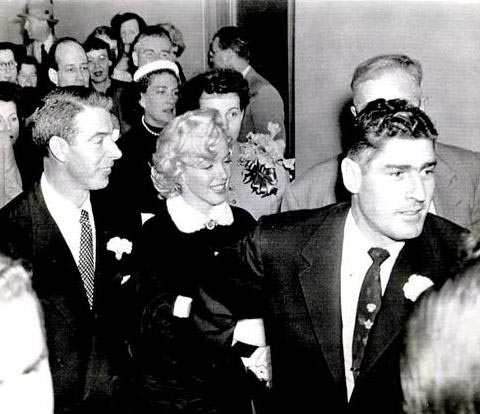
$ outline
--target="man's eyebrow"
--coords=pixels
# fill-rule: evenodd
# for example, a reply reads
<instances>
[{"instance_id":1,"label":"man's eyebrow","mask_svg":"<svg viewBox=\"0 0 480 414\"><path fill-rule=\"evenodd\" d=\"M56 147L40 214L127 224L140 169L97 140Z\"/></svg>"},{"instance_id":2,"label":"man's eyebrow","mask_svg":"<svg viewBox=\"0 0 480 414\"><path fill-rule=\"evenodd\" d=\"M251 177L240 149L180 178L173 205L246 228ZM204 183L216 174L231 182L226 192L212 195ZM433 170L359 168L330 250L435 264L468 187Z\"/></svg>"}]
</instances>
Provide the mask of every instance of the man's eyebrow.
<instances>
[{"instance_id":1,"label":"man's eyebrow","mask_svg":"<svg viewBox=\"0 0 480 414\"><path fill-rule=\"evenodd\" d=\"M95 133L90 137L89 136L88 141L95 140L93 139L99 138L103 138L107 136L112 135L113 132L109 131L99 131Z\"/></svg>"},{"instance_id":2,"label":"man's eyebrow","mask_svg":"<svg viewBox=\"0 0 480 414\"><path fill-rule=\"evenodd\" d=\"M404 171L406 171L414 168L414 166L410 164L386 164L385 167L387 169L396 169ZM423 169L436 166L437 165L437 161L430 161L432 162L427 162L421 165L420 169Z\"/></svg>"}]
</instances>

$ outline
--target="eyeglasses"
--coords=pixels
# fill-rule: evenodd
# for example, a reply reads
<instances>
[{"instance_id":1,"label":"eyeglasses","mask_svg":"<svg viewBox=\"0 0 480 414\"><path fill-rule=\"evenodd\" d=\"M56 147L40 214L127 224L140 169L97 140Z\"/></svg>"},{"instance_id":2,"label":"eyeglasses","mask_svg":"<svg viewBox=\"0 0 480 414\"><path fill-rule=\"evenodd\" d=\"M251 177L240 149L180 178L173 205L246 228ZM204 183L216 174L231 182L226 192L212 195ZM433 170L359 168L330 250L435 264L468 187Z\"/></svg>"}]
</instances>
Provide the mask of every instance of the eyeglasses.
<instances>
[{"instance_id":1,"label":"eyeglasses","mask_svg":"<svg viewBox=\"0 0 480 414\"><path fill-rule=\"evenodd\" d=\"M17 67L17 63L15 61L11 61L9 62L0 62L0 71L4 71L11 70L15 69Z\"/></svg>"}]
</instances>

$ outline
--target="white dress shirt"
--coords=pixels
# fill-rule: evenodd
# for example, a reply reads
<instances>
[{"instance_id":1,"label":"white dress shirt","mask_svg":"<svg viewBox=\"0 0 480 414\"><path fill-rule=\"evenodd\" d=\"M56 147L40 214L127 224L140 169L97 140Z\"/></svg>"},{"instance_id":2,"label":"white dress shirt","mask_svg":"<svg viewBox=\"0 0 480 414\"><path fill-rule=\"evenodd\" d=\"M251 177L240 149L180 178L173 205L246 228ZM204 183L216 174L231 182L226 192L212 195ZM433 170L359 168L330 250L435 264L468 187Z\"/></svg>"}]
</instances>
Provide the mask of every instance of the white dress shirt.
<instances>
[{"instance_id":1,"label":"white dress shirt","mask_svg":"<svg viewBox=\"0 0 480 414\"><path fill-rule=\"evenodd\" d=\"M47 180L43 173L40 182L41 189L47 208L58 227L64 239L68 246L78 267L79 262L81 226L80 221L81 210L86 210L89 214L90 224L92 229L93 243L94 263L95 265L96 237L95 226L90 199L89 195L80 208L76 206L69 200L55 190L55 189Z\"/></svg>"},{"instance_id":2,"label":"white dress shirt","mask_svg":"<svg viewBox=\"0 0 480 414\"><path fill-rule=\"evenodd\" d=\"M48 54L54 42L54 38L52 34L50 34L44 42L40 42L36 41L33 42L33 54L37 61L38 62L42 64L44 64L47 62L42 62L42 53L41 48L43 44L46 53Z\"/></svg>"},{"instance_id":3,"label":"white dress shirt","mask_svg":"<svg viewBox=\"0 0 480 414\"><path fill-rule=\"evenodd\" d=\"M361 231L357 225L350 210L347 217L344 229L344 238L342 252L341 275L341 299L342 331L343 349L345 368L345 374L347 389L348 399L350 399L354 386L354 378L351 370L352 364L352 346L358 301L364 278L368 269L372 265L372 260L368 252L370 248L375 247ZM389 280L391 271L400 251L404 247L404 242L394 242L385 248L391 254L382 264L380 270L380 275L382 291L383 296Z\"/></svg>"}]
</instances>

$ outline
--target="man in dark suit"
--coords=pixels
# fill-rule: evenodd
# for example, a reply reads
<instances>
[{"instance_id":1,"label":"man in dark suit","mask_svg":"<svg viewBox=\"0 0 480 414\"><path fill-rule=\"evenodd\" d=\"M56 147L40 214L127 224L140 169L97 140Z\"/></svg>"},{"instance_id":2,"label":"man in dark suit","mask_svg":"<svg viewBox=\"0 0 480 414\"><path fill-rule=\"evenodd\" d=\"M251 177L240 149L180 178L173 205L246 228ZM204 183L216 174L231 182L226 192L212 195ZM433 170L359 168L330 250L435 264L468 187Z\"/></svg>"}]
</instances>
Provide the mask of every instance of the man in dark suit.
<instances>
[{"instance_id":1,"label":"man in dark suit","mask_svg":"<svg viewBox=\"0 0 480 414\"><path fill-rule=\"evenodd\" d=\"M115 136L109 111L111 102L109 98L83 88L70 87L52 91L34 117L33 136L36 144L44 150L44 172L40 180L28 191L20 195L0 211L1 234L0 244L10 255L24 259L31 264L33 275L32 282L44 309L47 340L55 394L55 413L119 412L117 397L122 365L126 354L119 326L125 322L119 309L119 301L128 278L127 274L135 223L121 213L121 206L110 209L95 191L107 186L113 162L122 155L115 143Z\"/></svg>"},{"instance_id":2,"label":"man in dark suit","mask_svg":"<svg viewBox=\"0 0 480 414\"><path fill-rule=\"evenodd\" d=\"M343 182L352 195L351 201L313 210L304 210L263 217L252 234L232 248L222 252L211 252L217 270L205 285L207 293L223 302L238 319L264 316L267 342L271 345L272 378L275 406L271 412L312 413L400 413L402 402L398 364L402 345L404 325L417 297L431 285L441 285L448 276L448 269L456 260L457 242L466 230L428 212L434 189L436 158L434 150L435 129L428 117L419 109L402 100L380 100L369 103L356 119L355 140L342 164Z\"/></svg>"},{"instance_id":3,"label":"man in dark suit","mask_svg":"<svg viewBox=\"0 0 480 414\"><path fill-rule=\"evenodd\" d=\"M437 142L435 148L437 157L436 184L431 211L480 235L480 154L453 146ZM353 105L351 109L354 116L369 102L377 98L392 99L397 98L406 100L412 104L424 108L424 99L421 87L422 75L422 68L419 62L405 55L379 55L369 59L357 66L352 79ZM349 200L349 195L342 184L339 171L343 154L315 165L287 187L282 201L281 210L288 211L309 208L318 208L336 202ZM440 133L442 140L446 139Z\"/></svg>"},{"instance_id":4,"label":"man in dark suit","mask_svg":"<svg viewBox=\"0 0 480 414\"><path fill-rule=\"evenodd\" d=\"M284 107L282 99L276 88L250 65L250 56L249 43L246 36L238 27L228 26L220 29L213 37L209 51L209 59L213 68L229 68L240 72L248 82L250 97L249 103L245 109L241 128L238 139L241 142L245 141L248 133L269 133L268 122L277 123L280 127L280 131L274 139L285 143Z\"/></svg>"}]
</instances>

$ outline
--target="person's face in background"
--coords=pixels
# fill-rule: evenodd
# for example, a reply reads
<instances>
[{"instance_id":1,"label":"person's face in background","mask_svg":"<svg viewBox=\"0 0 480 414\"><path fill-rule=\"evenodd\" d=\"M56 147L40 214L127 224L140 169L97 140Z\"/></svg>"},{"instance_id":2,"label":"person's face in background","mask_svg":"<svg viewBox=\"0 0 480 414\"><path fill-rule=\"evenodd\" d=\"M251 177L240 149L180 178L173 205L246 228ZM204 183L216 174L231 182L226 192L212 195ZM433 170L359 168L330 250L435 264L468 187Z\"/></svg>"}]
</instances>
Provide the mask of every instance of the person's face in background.
<instances>
[{"instance_id":1,"label":"person's face in background","mask_svg":"<svg viewBox=\"0 0 480 414\"><path fill-rule=\"evenodd\" d=\"M88 65L91 81L94 83L103 83L108 79L110 67L112 63L109 59L108 51L103 49L101 50L90 50L87 54Z\"/></svg>"},{"instance_id":2,"label":"person's face in background","mask_svg":"<svg viewBox=\"0 0 480 414\"><path fill-rule=\"evenodd\" d=\"M422 92L417 82L408 74L401 70L395 70L381 74L376 78L358 84L354 91L353 100L354 105L351 109L355 117L368 103L381 98L386 100L395 99L402 99L417 107L423 108Z\"/></svg>"},{"instance_id":3,"label":"person's face in background","mask_svg":"<svg viewBox=\"0 0 480 414\"><path fill-rule=\"evenodd\" d=\"M121 24L120 29L120 35L123 43L127 52L129 51L130 46L140 31L138 23L136 19L132 19L126 21Z\"/></svg>"},{"instance_id":4,"label":"person's face in background","mask_svg":"<svg viewBox=\"0 0 480 414\"><path fill-rule=\"evenodd\" d=\"M146 92L141 94L140 104L144 109L145 119L151 126L162 127L168 123L175 115L175 108L178 98L178 82L175 76L166 72L152 75Z\"/></svg>"},{"instance_id":5,"label":"person's face in background","mask_svg":"<svg viewBox=\"0 0 480 414\"><path fill-rule=\"evenodd\" d=\"M111 53L112 52L115 59L118 57L118 45L117 40L111 38L105 34L102 34L95 36L109 45L110 49Z\"/></svg>"},{"instance_id":6,"label":"person's face in background","mask_svg":"<svg viewBox=\"0 0 480 414\"><path fill-rule=\"evenodd\" d=\"M7 303L0 304L0 329L2 336L0 343L0 413L5 414L53 414L53 388L49 365L47 348L38 306L33 297L23 294L22 296L12 299Z\"/></svg>"},{"instance_id":7,"label":"person's face in background","mask_svg":"<svg viewBox=\"0 0 480 414\"><path fill-rule=\"evenodd\" d=\"M222 49L219 45L219 38L215 37L211 43L208 55L209 59L209 65L213 68L229 68L229 58L231 51L228 49Z\"/></svg>"},{"instance_id":8,"label":"person's face in background","mask_svg":"<svg viewBox=\"0 0 480 414\"><path fill-rule=\"evenodd\" d=\"M35 65L26 63L22 63L18 72L17 79L19 86L24 87L37 87L38 82L38 78L37 71Z\"/></svg>"},{"instance_id":9,"label":"person's face in background","mask_svg":"<svg viewBox=\"0 0 480 414\"><path fill-rule=\"evenodd\" d=\"M88 87L90 75L89 72L87 57L81 45L74 42L64 42L59 45L55 54L58 66L58 71L56 71L56 82L52 80L54 84L60 87L71 86L81 86Z\"/></svg>"},{"instance_id":10,"label":"person's face in background","mask_svg":"<svg viewBox=\"0 0 480 414\"><path fill-rule=\"evenodd\" d=\"M25 19L24 28L27 32L30 39L40 42L44 42L50 33L50 28L46 20L42 20L32 16L29 16Z\"/></svg>"},{"instance_id":11,"label":"person's face in background","mask_svg":"<svg viewBox=\"0 0 480 414\"><path fill-rule=\"evenodd\" d=\"M17 63L16 63L13 51L9 49L0 50L0 81L5 81L13 83L17 83Z\"/></svg>"},{"instance_id":12,"label":"person's face in background","mask_svg":"<svg viewBox=\"0 0 480 414\"><path fill-rule=\"evenodd\" d=\"M226 138L220 140L213 150L217 153L213 159L201 159L194 165L187 165L183 173L182 191L182 195L186 202L198 210L207 215L211 208L226 201L228 188L228 184L231 173L231 155Z\"/></svg>"},{"instance_id":13,"label":"person's face in background","mask_svg":"<svg viewBox=\"0 0 480 414\"><path fill-rule=\"evenodd\" d=\"M19 119L17 113L17 108L15 103L11 101L10 102L0 101L0 132L6 132L11 140L12 146L18 138L19 134Z\"/></svg>"},{"instance_id":14,"label":"person's face in background","mask_svg":"<svg viewBox=\"0 0 480 414\"><path fill-rule=\"evenodd\" d=\"M136 42L134 49L134 63L139 67L151 62L162 59L174 61L175 57L172 51L172 43L168 38L161 36L144 36Z\"/></svg>"},{"instance_id":15,"label":"person's face in background","mask_svg":"<svg viewBox=\"0 0 480 414\"><path fill-rule=\"evenodd\" d=\"M229 137L235 141L237 140L240 130L243 117L243 112L240 108L240 100L238 94L234 93L218 94L208 94L204 91L200 97L199 104L201 109L209 108L216 109L219 113L222 126L226 131Z\"/></svg>"}]
</instances>

